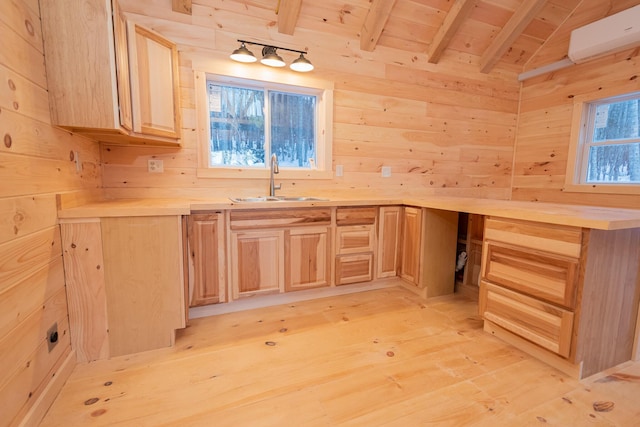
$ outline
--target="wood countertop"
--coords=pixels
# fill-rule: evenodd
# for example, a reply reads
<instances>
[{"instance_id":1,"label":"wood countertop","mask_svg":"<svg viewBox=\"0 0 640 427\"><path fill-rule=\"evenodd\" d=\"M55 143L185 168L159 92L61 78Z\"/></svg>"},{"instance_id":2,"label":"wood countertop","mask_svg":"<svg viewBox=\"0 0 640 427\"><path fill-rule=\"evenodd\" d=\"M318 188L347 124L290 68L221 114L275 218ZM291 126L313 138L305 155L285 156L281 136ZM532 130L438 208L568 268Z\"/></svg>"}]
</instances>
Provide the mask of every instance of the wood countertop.
<instances>
[{"instance_id":1,"label":"wood countertop","mask_svg":"<svg viewBox=\"0 0 640 427\"><path fill-rule=\"evenodd\" d=\"M192 212L203 211L237 209L265 209L324 206L406 205L486 215L564 225L606 230L636 228L640 227L640 209L624 209L550 203L513 201L456 197L427 196L422 198L411 199L371 198L356 199L352 198L334 198L324 201L277 201L236 203L226 198L196 199L129 199L107 200L59 210L58 215L61 220L68 220L86 218L136 216L188 215Z\"/></svg>"}]
</instances>

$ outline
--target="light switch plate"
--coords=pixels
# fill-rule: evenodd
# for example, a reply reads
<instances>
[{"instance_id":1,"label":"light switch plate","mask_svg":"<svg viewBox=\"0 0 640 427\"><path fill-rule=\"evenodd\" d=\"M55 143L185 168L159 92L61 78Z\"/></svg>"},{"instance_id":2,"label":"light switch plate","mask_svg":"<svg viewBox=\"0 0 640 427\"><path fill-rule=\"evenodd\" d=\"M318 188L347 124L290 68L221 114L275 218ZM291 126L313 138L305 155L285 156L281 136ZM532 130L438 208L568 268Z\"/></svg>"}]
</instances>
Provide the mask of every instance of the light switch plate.
<instances>
[{"instance_id":1,"label":"light switch plate","mask_svg":"<svg viewBox=\"0 0 640 427\"><path fill-rule=\"evenodd\" d=\"M336 171L335 173L336 177L342 177L343 175L343 165L336 165Z\"/></svg>"},{"instance_id":2,"label":"light switch plate","mask_svg":"<svg viewBox=\"0 0 640 427\"><path fill-rule=\"evenodd\" d=\"M382 177L390 177L391 175L391 167L387 166L383 166L382 169Z\"/></svg>"}]
</instances>

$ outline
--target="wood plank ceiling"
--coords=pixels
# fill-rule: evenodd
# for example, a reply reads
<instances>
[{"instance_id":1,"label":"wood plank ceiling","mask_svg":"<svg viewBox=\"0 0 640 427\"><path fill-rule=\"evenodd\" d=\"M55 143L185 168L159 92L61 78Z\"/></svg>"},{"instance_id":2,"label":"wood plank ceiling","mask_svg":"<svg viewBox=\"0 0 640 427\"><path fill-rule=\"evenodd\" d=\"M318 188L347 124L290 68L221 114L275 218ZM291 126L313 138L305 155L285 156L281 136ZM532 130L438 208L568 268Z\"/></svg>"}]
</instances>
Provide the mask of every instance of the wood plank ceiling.
<instances>
[{"instance_id":1,"label":"wood plank ceiling","mask_svg":"<svg viewBox=\"0 0 640 427\"><path fill-rule=\"evenodd\" d=\"M561 25L569 20L578 7L594 13L582 21L591 22L638 4L639 0L341 0L326 0L322 2L307 0L242 0L243 3L272 8L276 16L279 33L293 35L298 26L307 27L317 22L330 23L337 19L341 25L340 33L360 39L360 48L365 51L374 51L378 45L404 50L427 53L429 62L436 64L449 50L479 57L480 72L489 73L498 64L523 68L547 40L551 38ZM192 3L199 0L172 0L174 12L190 13ZM598 7L588 7L592 3L598 3Z\"/></svg>"}]
</instances>

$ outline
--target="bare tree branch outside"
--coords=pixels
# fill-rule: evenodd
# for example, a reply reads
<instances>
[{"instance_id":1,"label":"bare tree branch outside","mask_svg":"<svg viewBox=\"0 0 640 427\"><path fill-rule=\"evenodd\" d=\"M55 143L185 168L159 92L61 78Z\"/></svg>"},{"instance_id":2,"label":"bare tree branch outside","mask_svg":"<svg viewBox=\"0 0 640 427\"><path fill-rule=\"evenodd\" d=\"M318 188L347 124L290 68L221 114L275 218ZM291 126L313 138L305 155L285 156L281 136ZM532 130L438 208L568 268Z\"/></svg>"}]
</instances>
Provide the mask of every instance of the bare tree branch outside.
<instances>
[{"instance_id":1,"label":"bare tree branch outside","mask_svg":"<svg viewBox=\"0 0 640 427\"><path fill-rule=\"evenodd\" d=\"M272 153L276 153L281 167L310 168L316 163L316 97L311 95L223 85L209 80L207 84L210 124L210 166L228 166L265 167ZM269 126L269 134L265 131ZM265 111L270 113L267 117Z\"/></svg>"},{"instance_id":2,"label":"bare tree branch outside","mask_svg":"<svg viewBox=\"0 0 640 427\"><path fill-rule=\"evenodd\" d=\"M626 101L598 104L595 110L595 115L592 119L593 127L591 140L586 142L589 146L588 163L586 182L591 183L640 183L640 96Z\"/></svg>"}]
</instances>

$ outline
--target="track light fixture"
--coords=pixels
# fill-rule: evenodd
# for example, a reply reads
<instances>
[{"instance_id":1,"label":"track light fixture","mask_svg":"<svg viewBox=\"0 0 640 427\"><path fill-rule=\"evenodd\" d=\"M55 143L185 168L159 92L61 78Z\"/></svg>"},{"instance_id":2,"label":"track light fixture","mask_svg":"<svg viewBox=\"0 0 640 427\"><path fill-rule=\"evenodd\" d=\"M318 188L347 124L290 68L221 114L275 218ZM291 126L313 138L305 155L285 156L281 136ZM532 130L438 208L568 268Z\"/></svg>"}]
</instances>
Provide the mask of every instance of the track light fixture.
<instances>
[{"instance_id":1,"label":"track light fixture","mask_svg":"<svg viewBox=\"0 0 640 427\"><path fill-rule=\"evenodd\" d=\"M257 60L253 53L246 47L247 44L252 45L262 46L262 58L260 62L265 65L273 67L284 67L286 64L284 60L277 54L277 49L298 53L301 55L291 63L290 68L295 71L300 72L308 72L314 69L314 68L310 61L304 56L307 52L258 43L241 40L236 40L241 44L239 48L233 51L230 58L236 61L246 63L256 62Z\"/></svg>"}]
</instances>

